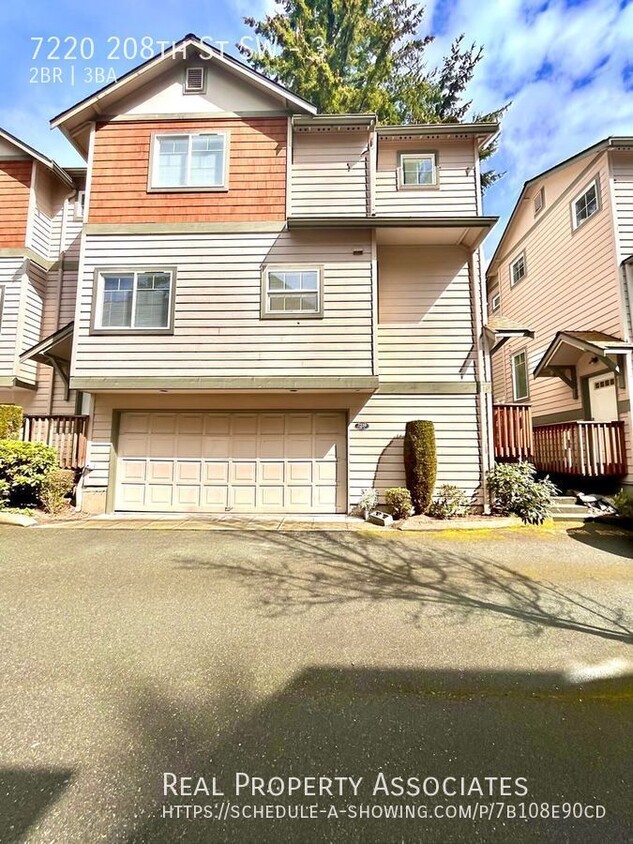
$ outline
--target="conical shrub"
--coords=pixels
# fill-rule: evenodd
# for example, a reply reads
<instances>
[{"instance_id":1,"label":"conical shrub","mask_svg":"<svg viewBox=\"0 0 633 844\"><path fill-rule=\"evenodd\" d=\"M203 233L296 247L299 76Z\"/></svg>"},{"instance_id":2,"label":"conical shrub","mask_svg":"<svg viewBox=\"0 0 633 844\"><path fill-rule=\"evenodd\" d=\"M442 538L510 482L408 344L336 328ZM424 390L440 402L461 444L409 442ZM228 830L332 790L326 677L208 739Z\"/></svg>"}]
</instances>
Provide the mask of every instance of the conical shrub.
<instances>
[{"instance_id":1,"label":"conical shrub","mask_svg":"<svg viewBox=\"0 0 633 844\"><path fill-rule=\"evenodd\" d=\"M437 475L437 461L434 424L430 421L426 420L416 420L407 422L405 431L404 444L404 461L406 484L411 494L414 509L416 514L422 514L427 511L431 503Z\"/></svg>"}]
</instances>

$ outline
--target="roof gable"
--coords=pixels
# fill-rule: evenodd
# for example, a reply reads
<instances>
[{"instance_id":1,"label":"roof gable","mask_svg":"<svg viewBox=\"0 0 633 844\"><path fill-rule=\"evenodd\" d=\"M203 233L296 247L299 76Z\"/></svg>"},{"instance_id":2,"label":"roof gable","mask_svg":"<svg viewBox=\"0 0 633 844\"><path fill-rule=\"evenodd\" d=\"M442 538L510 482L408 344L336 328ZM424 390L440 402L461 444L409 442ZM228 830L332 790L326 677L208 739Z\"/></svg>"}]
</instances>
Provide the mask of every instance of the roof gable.
<instances>
[{"instance_id":1,"label":"roof gable","mask_svg":"<svg viewBox=\"0 0 633 844\"><path fill-rule=\"evenodd\" d=\"M208 74L215 73L221 90L210 93L208 98L191 99L188 114L193 113L200 106L203 112L223 109L228 103L227 97L241 88L241 101L252 105L277 103L279 109L298 114L316 114L316 107L282 86L206 43L193 34L189 34L166 51L154 57L52 119L51 126L59 128L83 156L87 155L91 122L118 114L121 109L146 109L153 98L161 97L170 109L174 108L176 98L164 95L165 88L173 85L175 68L181 71L185 64L197 60L203 62Z\"/></svg>"},{"instance_id":2,"label":"roof gable","mask_svg":"<svg viewBox=\"0 0 633 844\"><path fill-rule=\"evenodd\" d=\"M37 161L49 170L59 179L67 185L72 186L73 182L71 176L54 161L7 131L0 128L0 155L6 159L15 152L15 158L29 158Z\"/></svg>"}]
</instances>

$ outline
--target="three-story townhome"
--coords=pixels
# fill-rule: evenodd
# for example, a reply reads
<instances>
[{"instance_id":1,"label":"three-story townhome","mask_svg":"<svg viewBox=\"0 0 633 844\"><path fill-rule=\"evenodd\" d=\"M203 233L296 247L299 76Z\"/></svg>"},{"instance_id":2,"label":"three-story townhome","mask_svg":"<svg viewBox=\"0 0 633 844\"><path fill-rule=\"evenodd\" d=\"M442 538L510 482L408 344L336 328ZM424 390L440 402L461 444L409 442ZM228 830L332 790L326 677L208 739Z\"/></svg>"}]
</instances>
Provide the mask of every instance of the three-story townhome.
<instances>
[{"instance_id":1,"label":"three-story townhome","mask_svg":"<svg viewBox=\"0 0 633 844\"><path fill-rule=\"evenodd\" d=\"M0 130L0 404L16 404L22 406L26 415L27 434L37 438L47 439L48 427L37 424L39 420L46 422L55 416L71 417L81 411L81 395L69 388L70 340L76 302L77 278L85 171L81 169L64 170L45 156L7 132Z\"/></svg>"},{"instance_id":2,"label":"three-story townhome","mask_svg":"<svg viewBox=\"0 0 633 844\"><path fill-rule=\"evenodd\" d=\"M495 124L378 127L374 115L318 115L307 101L191 36L53 120L87 160L88 168L70 387L91 397L88 466L82 483L81 504L87 512L125 511L346 513L366 487L386 488L405 484L401 442L408 419L432 419L437 429L439 481L458 484L482 508L490 450L490 381L483 329L485 299L479 245L495 220L482 214L478 150L498 131Z\"/></svg>"},{"instance_id":3,"label":"three-story townhome","mask_svg":"<svg viewBox=\"0 0 633 844\"><path fill-rule=\"evenodd\" d=\"M562 481L576 486L610 477L612 485L633 483L633 462L630 400L633 389L631 354L633 347L633 137L614 137L603 140L526 182L488 269L488 293L492 324L528 326L532 335L513 337L493 353L493 386L499 432L512 438L524 406L531 408L533 431L532 455L537 468L563 476Z\"/></svg>"}]
</instances>

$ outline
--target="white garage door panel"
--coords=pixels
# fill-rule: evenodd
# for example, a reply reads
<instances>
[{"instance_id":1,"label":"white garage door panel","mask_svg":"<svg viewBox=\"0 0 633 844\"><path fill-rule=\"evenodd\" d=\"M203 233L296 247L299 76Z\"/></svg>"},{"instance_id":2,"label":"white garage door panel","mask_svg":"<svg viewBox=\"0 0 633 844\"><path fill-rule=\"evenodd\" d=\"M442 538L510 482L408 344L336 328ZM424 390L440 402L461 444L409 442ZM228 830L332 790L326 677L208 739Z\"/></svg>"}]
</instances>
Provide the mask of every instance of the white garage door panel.
<instances>
[{"instance_id":1,"label":"white garage door panel","mask_svg":"<svg viewBox=\"0 0 633 844\"><path fill-rule=\"evenodd\" d=\"M325 513L344 512L346 500L346 419L342 413L199 413L130 413L122 413L118 449L116 510L198 512L306 512Z\"/></svg>"}]
</instances>

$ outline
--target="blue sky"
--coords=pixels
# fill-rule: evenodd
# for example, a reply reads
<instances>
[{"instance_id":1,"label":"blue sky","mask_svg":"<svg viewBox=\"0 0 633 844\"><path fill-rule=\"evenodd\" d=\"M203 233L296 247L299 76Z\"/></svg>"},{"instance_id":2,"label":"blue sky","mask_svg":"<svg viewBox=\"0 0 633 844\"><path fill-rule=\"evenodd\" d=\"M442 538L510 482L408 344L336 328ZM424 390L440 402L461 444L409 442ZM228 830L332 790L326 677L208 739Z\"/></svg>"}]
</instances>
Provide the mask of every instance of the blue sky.
<instances>
[{"instance_id":1,"label":"blue sky","mask_svg":"<svg viewBox=\"0 0 633 844\"><path fill-rule=\"evenodd\" d=\"M485 112L511 99L512 104L504 120L501 146L492 166L507 175L485 195L485 212L502 216L497 231L487 240L486 253L490 255L525 180L609 134L633 134L633 0L500 0L483 4L468 0L428 0L424 29L437 37L428 52L430 65L440 61L454 37L460 33L484 46L484 56L469 92L476 110ZM49 131L48 119L101 86L92 80L84 81L84 67L102 68L119 76L140 62L132 53L141 45L177 39L189 31L231 44L249 32L240 19L247 13L258 17L275 6L272 0L200 0L183 11L182 0L110 0L97 5L78 0L33 0L28 4L7 1L0 9L0 23L3 33L3 72L0 82L0 125L67 166L80 163L76 154L58 131ZM77 38L77 54L84 38L84 52L95 49L92 59L47 59L56 37L62 40L58 53L64 54L73 44L69 37ZM46 81L35 68L56 68L61 81ZM36 38L45 39L35 60ZM108 53L117 47L118 58L108 59ZM123 56L126 38L128 58Z\"/></svg>"}]
</instances>

